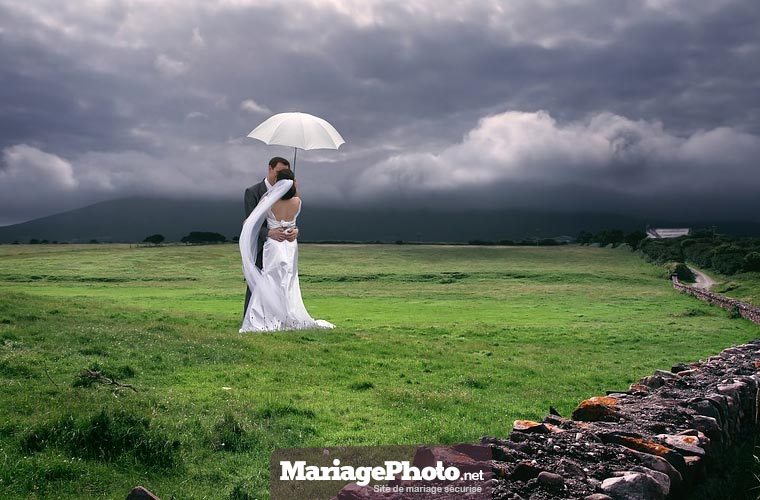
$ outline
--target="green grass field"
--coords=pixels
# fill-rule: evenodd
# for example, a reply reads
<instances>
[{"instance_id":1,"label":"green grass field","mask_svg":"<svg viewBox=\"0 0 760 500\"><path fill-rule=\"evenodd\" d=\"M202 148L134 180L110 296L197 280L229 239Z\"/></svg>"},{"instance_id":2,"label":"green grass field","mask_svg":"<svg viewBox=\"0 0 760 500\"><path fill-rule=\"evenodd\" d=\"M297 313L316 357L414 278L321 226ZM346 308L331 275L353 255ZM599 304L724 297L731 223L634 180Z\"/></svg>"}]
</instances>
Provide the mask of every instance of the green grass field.
<instances>
[{"instance_id":1,"label":"green grass field","mask_svg":"<svg viewBox=\"0 0 760 500\"><path fill-rule=\"evenodd\" d=\"M141 483L165 499L268 498L268 461L273 448L395 444L429 444L474 441L484 435L507 436L515 418L540 419L551 404L567 416L581 399L626 386L655 369L706 357L728 346L760 336L760 327L675 291L659 269L623 248L565 247L457 247L384 245L354 246L302 245L300 255L301 287L309 313L337 324L336 330L238 334L245 288L236 245L149 248L124 245L3 245L0 254L0 498L123 498L132 487ZM88 366L134 386L138 392L83 382L77 375Z\"/></svg>"},{"instance_id":2,"label":"green grass field","mask_svg":"<svg viewBox=\"0 0 760 500\"><path fill-rule=\"evenodd\" d=\"M750 272L738 273L732 276L726 276L706 271L718 283L710 290L748 303L753 305L760 306L760 272Z\"/></svg>"}]
</instances>

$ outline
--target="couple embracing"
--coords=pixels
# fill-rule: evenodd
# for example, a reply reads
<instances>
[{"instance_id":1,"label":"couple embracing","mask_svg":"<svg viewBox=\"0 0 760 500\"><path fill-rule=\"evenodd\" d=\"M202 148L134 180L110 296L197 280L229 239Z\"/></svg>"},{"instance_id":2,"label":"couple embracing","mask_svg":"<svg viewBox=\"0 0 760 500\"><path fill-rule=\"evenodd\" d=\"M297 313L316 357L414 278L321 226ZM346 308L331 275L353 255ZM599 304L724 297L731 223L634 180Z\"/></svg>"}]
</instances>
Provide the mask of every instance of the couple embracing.
<instances>
[{"instance_id":1,"label":"couple embracing","mask_svg":"<svg viewBox=\"0 0 760 500\"><path fill-rule=\"evenodd\" d=\"M247 286L244 317L240 332L248 332L326 328L335 328L327 321L313 319L308 313L302 300L298 275L298 229L296 221L301 209L301 201L298 196L297 185L288 160L280 157L270 159L266 178L245 190L245 202L246 218L239 239L239 244Z\"/></svg>"}]
</instances>

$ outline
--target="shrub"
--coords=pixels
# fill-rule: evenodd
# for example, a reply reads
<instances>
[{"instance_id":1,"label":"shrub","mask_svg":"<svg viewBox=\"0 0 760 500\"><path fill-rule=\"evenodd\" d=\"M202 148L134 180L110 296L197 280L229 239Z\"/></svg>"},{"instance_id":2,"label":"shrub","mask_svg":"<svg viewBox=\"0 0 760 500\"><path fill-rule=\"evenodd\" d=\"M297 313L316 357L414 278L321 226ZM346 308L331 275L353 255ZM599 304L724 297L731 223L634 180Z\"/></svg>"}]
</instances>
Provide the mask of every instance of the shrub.
<instances>
[{"instance_id":1,"label":"shrub","mask_svg":"<svg viewBox=\"0 0 760 500\"><path fill-rule=\"evenodd\" d=\"M696 279L696 277L689 267L685 264L680 262L668 262L665 266L666 268L668 277L669 277L675 274L679 281L686 282L694 282Z\"/></svg>"},{"instance_id":2,"label":"shrub","mask_svg":"<svg viewBox=\"0 0 760 500\"><path fill-rule=\"evenodd\" d=\"M745 255L744 260L743 269L747 271L760 271L760 252L753 251Z\"/></svg>"},{"instance_id":3,"label":"shrub","mask_svg":"<svg viewBox=\"0 0 760 500\"><path fill-rule=\"evenodd\" d=\"M159 245L161 243L165 240L164 236L160 234L154 234L149 236L148 236L142 241L145 243L151 243L155 245Z\"/></svg>"}]
</instances>

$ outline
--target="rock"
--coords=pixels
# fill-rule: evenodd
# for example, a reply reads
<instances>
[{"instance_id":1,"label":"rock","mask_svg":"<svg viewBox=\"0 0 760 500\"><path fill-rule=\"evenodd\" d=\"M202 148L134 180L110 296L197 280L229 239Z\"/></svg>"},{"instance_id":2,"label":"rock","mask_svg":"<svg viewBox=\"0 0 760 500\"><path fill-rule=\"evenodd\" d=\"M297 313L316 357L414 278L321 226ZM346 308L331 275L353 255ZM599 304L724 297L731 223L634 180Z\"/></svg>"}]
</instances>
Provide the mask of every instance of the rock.
<instances>
[{"instance_id":1,"label":"rock","mask_svg":"<svg viewBox=\"0 0 760 500\"><path fill-rule=\"evenodd\" d=\"M567 458L563 458L558 462L558 467L567 475L572 476L576 478L584 478L588 475L586 473L580 465L572 460Z\"/></svg>"},{"instance_id":2,"label":"rock","mask_svg":"<svg viewBox=\"0 0 760 500\"><path fill-rule=\"evenodd\" d=\"M451 445L451 449L457 452L465 455L477 461L485 461L493 459L493 451L491 447L486 445L465 443Z\"/></svg>"},{"instance_id":3,"label":"rock","mask_svg":"<svg viewBox=\"0 0 760 500\"><path fill-rule=\"evenodd\" d=\"M551 492L558 492L564 489L564 478L557 474L549 472L544 471L540 472L537 478L538 483L542 485L546 489Z\"/></svg>"},{"instance_id":4,"label":"rock","mask_svg":"<svg viewBox=\"0 0 760 500\"><path fill-rule=\"evenodd\" d=\"M439 461L443 463L445 467L455 466L462 473L470 472L477 473L482 472L487 479L499 474L499 470L495 469L486 461L491 459L491 451L489 447L485 447L478 445L467 445L456 449L453 447L438 447L418 446L412 462L412 466L420 468L427 467L435 467ZM486 457L484 459L474 458L478 456Z\"/></svg>"},{"instance_id":5,"label":"rock","mask_svg":"<svg viewBox=\"0 0 760 500\"><path fill-rule=\"evenodd\" d=\"M720 413L714 402L706 399L698 399L689 401L688 408L692 409L700 415L714 418L716 421L720 421L721 417Z\"/></svg>"},{"instance_id":6,"label":"rock","mask_svg":"<svg viewBox=\"0 0 760 500\"><path fill-rule=\"evenodd\" d=\"M644 383L634 383L629 386L629 392L630 392L634 394L639 393L645 393L649 392L649 388L648 386L643 384Z\"/></svg>"},{"instance_id":7,"label":"rock","mask_svg":"<svg viewBox=\"0 0 760 500\"><path fill-rule=\"evenodd\" d=\"M730 397L739 402L741 391L745 388L745 384L739 382L723 385L718 385L717 392Z\"/></svg>"},{"instance_id":8,"label":"rock","mask_svg":"<svg viewBox=\"0 0 760 500\"><path fill-rule=\"evenodd\" d=\"M667 474L671 481L671 486L676 489L683 481L683 475L669 462L663 458L653 455L633 450L629 450L629 452L636 456L644 467Z\"/></svg>"},{"instance_id":9,"label":"rock","mask_svg":"<svg viewBox=\"0 0 760 500\"><path fill-rule=\"evenodd\" d=\"M618 432L613 432L609 433L598 434L604 443L616 443L633 450L664 458L666 460L678 470L682 471L686 469L686 465L682 456L670 447L645 439L640 436L629 435Z\"/></svg>"},{"instance_id":10,"label":"rock","mask_svg":"<svg viewBox=\"0 0 760 500\"><path fill-rule=\"evenodd\" d=\"M700 445L699 437L691 436L661 434L654 437L659 441L677 450L683 455L690 455L705 456L705 450Z\"/></svg>"},{"instance_id":11,"label":"rock","mask_svg":"<svg viewBox=\"0 0 760 500\"><path fill-rule=\"evenodd\" d=\"M142 486L138 486L133 488L127 496L127 500L161 500L148 490Z\"/></svg>"},{"instance_id":12,"label":"rock","mask_svg":"<svg viewBox=\"0 0 760 500\"><path fill-rule=\"evenodd\" d=\"M661 377L653 376L648 376L640 379L640 384L648 387L651 389L656 389L661 387L664 385L664 381Z\"/></svg>"},{"instance_id":13,"label":"rock","mask_svg":"<svg viewBox=\"0 0 760 500\"><path fill-rule=\"evenodd\" d=\"M521 481L526 482L531 479L535 478L543 471L531 463L532 462L524 461L517 464L517 465L508 478L514 481Z\"/></svg>"},{"instance_id":14,"label":"rock","mask_svg":"<svg viewBox=\"0 0 760 500\"><path fill-rule=\"evenodd\" d=\"M720 440L722 437L722 428L715 418L699 415L695 415L692 420L692 426L707 435L712 440Z\"/></svg>"},{"instance_id":15,"label":"rock","mask_svg":"<svg viewBox=\"0 0 760 500\"><path fill-rule=\"evenodd\" d=\"M686 371L690 369L689 366L683 363L678 363L674 365L673 365L671 369L671 372L677 374L681 372Z\"/></svg>"},{"instance_id":16,"label":"rock","mask_svg":"<svg viewBox=\"0 0 760 500\"><path fill-rule=\"evenodd\" d=\"M583 500L614 500L613 498L605 494L598 493L594 493L594 494L586 496Z\"/></svg>"},{"instance_id":17,"label":"rock","mask_svg":"<svg viewBox=\"0 0 760 500\"><path fill-rule=\"evenodd\" d=\"M572 420L579 421L597 421L606 418L619 418L620 414L617 410L618 399L611 397L592 397L592 398L582 401L573 412L572 416Z\"/></svg>"},{"instance_id":18,"label":"rock","mask_svg":"<svg viewBox=\"0 0 760 500\"><path fill-rule=\"evenodd\" d=\"M606 479L602 482L602 487L603 491L616 500L663 500L667 494L662 490L661 485L649 475L643 473L631 471L627 471L620 477L614 477Z\"/></svg>"},{"instance_id":19,"label":"rock","mask_svg":"<svg viewBox=\"0 0 760 500\"><path fill-rule=\"evenodd\" d=\"M669 477L667 474L657 471L640 466L635 466L631 468L632 471L641 472L648 475L658 483L666 496L670 493L671 486L671 482Z\"/></svg>"},{"instance_id":20,"label":"rock","mask_svg":"<svg viewBox=\"0 0 760 500\"><path fill-rule=\"evenodd\" d=\"M539 433L544 434L550 432L545 424L532 421L524 420L515 420L513 424L513 430L515 431L529 433Z\"/></svg>"},{"instance_id":21,"label":"rock","mask_svg":"<svg viewBox=\"0 0 760 500\"><path fill-rule=\"evenodd\" d=\"M667 371L658 369L654 371L654 376L658 376L662 378L668 380L666 379L674 380L678 378L674 373Z\"/></svg>"}]
</instances>

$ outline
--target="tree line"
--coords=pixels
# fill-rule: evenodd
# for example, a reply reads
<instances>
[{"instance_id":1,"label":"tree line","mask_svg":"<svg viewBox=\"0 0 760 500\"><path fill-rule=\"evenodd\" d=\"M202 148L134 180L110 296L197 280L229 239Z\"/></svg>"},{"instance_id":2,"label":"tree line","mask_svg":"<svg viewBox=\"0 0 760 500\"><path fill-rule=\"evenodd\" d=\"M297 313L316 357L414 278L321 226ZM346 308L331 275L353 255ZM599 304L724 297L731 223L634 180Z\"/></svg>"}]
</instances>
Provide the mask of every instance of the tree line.
<instances>
[{"instance_id":1,"label":"tree line","mask_svg":"<svg viewBox=\"0 0 760 500\"><path fill-rule=\"evenodd\" d=\"M731 275L741 272L760 272L760 238L737 237L717 234L708 229L694 231L690 234L676 238L656 239L648 238L642 230L626 234L617 229L607 229L594 234L587 231L581 231L576 239L579 244L588 245L597 242L601 248L610 245L614 247L624 243L629 245L632 251L639 251L651 261L657 264L664 264L669 262L680 263L692 262L699 267L712 270L725 275Z\"/></svg>"}]
</instances>

